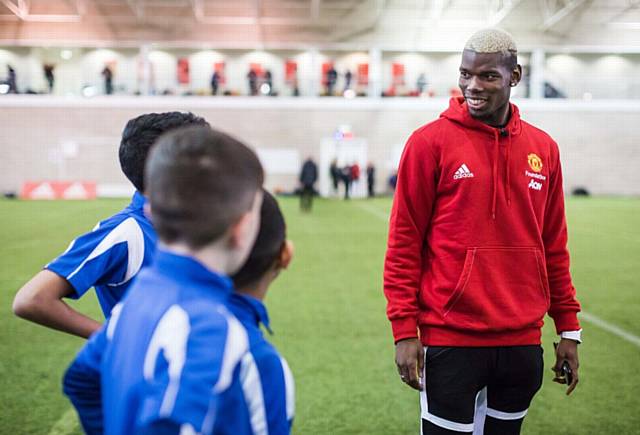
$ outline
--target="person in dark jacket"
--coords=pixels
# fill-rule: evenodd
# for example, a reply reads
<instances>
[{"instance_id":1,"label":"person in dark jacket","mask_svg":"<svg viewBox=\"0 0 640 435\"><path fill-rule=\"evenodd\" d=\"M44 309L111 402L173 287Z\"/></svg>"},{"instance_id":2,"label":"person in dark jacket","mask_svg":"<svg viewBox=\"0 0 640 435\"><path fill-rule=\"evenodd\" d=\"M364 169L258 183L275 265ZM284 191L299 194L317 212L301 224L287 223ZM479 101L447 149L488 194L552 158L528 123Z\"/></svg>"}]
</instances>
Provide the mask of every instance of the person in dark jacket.
<instances>
[{"instance_id":1,"label":"person in dark jacket","mask_svg":"<svg viewBox=\"0 0 640 435\"><path fill-rule=\"evenodd\" d=\"M371 198L375 196L374 188L375 186L375 166L371 162L367 165L366 172L367 178L368 196Z\"/></svg>"},{"instance_id":2,"label":"person in dark jacket","mask_svg":"<svg viewBox=\"0 0 640 435\"><path fill-rule=\"evenodd\" d=\"M314 185L317 180L318 172L316 163L309 157L303 164L299 179L301 184L300 201L300 206L301 210L307 212L311 211L313 196L315 192Z\"/></svg>"},{"instance_id":3,"label":"person in dark jacket","mask_svg":"<svg viewBox=\"0 0 640 435\"><path fill-rule=\"evenodd\" d=\"M331 163L330 168L330 175L332 183L333 191L334 194L336 194L338 190L339 183L341 176L341 172L337 164L337 159L333 159Z\"/></svg>"}]
</instances>

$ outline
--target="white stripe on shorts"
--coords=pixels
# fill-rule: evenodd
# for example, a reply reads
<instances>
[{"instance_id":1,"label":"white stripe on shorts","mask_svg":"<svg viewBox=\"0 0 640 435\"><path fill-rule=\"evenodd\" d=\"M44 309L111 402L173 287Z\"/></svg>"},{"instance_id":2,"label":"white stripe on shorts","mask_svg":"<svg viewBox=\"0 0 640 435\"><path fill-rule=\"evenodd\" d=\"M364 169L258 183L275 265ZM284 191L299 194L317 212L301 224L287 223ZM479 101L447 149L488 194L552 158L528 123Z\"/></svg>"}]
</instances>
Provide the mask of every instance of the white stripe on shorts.
<instances>
[{"instance_id":1,"label":"white stripe on shorts","mask_svg":"<svg viewBox=\"0 0 640 435\"><path fill-rule=\"evenodd\" d=\"M426 362L423 374L424 389L420 392L421 414L421 418L430 422L437 426L450 430L460 432L472 432L474 428L473 422L468 424L451 421L431 414L428 410L428 402L426 390ZM424 348L425 363L426 361L426 353L427 347Z\"/></svg>"},{"instance_id":2,"label":"white stripe on shorts","mask_svg":"<svg viewBox=\"0 0 640 435\"><path fill-rule=\"evenodd\" d=\"M496 410L491 408L487 408L487 416L498 419L503 420L516 420L524 418L526 416L528 409L518 412L504 412Z\"/></svg>"}]
</instances>

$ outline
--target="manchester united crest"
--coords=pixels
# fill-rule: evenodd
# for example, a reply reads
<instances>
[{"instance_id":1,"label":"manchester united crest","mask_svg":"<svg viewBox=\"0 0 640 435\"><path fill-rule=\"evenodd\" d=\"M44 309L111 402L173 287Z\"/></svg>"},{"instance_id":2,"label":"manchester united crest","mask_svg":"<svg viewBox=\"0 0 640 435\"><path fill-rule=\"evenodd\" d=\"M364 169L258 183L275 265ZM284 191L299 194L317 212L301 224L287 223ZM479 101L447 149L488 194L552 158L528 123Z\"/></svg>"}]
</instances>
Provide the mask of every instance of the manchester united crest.
<instances>
[{"instance_id":1,"label":"manchester united crest","mask_svg":"<svg viewBox=\"0 0 640 435\"><path fill-rule=\"evenodd\" d=\"M541 172L543 165L542 161L540 157L534 153L530 153L532 154L528 154L528 163L530 167L533 171L537 173Z\"/></svg>"}]
</instances>

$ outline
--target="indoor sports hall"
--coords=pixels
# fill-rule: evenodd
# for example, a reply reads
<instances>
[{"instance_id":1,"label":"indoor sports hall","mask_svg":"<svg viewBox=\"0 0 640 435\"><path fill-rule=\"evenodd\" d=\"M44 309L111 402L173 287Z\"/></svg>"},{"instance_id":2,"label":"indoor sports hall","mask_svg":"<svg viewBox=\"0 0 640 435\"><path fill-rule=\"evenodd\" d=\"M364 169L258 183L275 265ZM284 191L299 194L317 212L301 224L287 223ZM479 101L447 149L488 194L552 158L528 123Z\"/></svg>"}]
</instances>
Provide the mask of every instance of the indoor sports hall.
<instances>
[{"instance_id":1,"label":"indoor sports hall","mask_svg":"<svg viewBox=\"0 0 640 435\"><path fill-rule=\"evenodd\" d=\"M403 383L396 367L394 337L388 315L384 279L390 235L399 211L392 211L395 196L419 189L423 182L407 183L402 164L404 147L415 130L440 118L453 101L485 108L484 93L471 97L461 74L461 56L471 35L484 28L497 28L508 32L516 43L519 74L508 90L522 120L547 134L557 146L562 175L556 190L564 193L571 275L581 309L580 383L571 395L554 381L554 341L559 341L552 318L545 315L542 336L544 365L542 386L529 406L520 433L532 435L634 434L640 431L640 105L640 0L0 0L0 337L0 434L83 434L76 411L62 390L63 375L86 340L19 318L14 300L22 286L68 248L76 236L95 230L96 223L126 207L136 190L121 170L118 149L128 120L151 112L190 112L251 147L265 170L264 187L276 197L286 219L287 237L296 246L293 260L274 283L265 301L271 321L265 336L286 359L295 379L295 415L291 433L303 435L336 434L415 435L425 414L418 393ZM534 196L551 186L551 159L535 150L509 156L510 137L496 129L495 148L486 164L472 156L484 155L484 148L463 154L449 175L446 162L433 155L436 186L446 195L459 184L478 182L485 175L496 230L508 235L518 229L504 222L503 193L517 203L519 192ZM474 197L465 197L465 224L449 229L451 241L490 216L490 203L477 216ZM94 290L77 300L64 298L66 306L102 323L105 319ZM543 200L541 207L553 209L563 202L561 198ZM524 273L526 265L512 261L511 274ZM312 166L315 177L308 184L302 175ZM528 136L532 147L541 146L539 136ZM473 258L463 256L460 264L470 268ZM430 235L416 245L428 250ZM530 223L544 228L543 218ZM454 136L440 135L437 144Z\"/></svg>"}]
</instances>

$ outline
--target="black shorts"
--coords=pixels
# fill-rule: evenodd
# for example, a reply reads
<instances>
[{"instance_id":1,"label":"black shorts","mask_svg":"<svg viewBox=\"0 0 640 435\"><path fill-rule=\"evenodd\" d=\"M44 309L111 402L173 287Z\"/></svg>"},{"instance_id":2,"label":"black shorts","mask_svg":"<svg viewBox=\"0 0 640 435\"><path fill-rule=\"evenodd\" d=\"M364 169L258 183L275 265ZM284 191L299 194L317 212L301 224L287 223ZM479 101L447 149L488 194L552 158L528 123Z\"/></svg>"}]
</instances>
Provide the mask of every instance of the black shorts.
<instances>
[{"instance_id":1,"label":"black shorts","mask_svg":"<svg viewBox=\"0 0 640 435\"><path fill-rule=\"evenodd\" d=\"M543 371L542 347L538 345L526 346L500 347L433 347L429 346L425 348L425 369L424 378L426 387L421 393L422 435L453 433L483 433L487 434L498 433L503 434L518 433L532 399L541 386Z\"/></svg>"}]
</instances>

